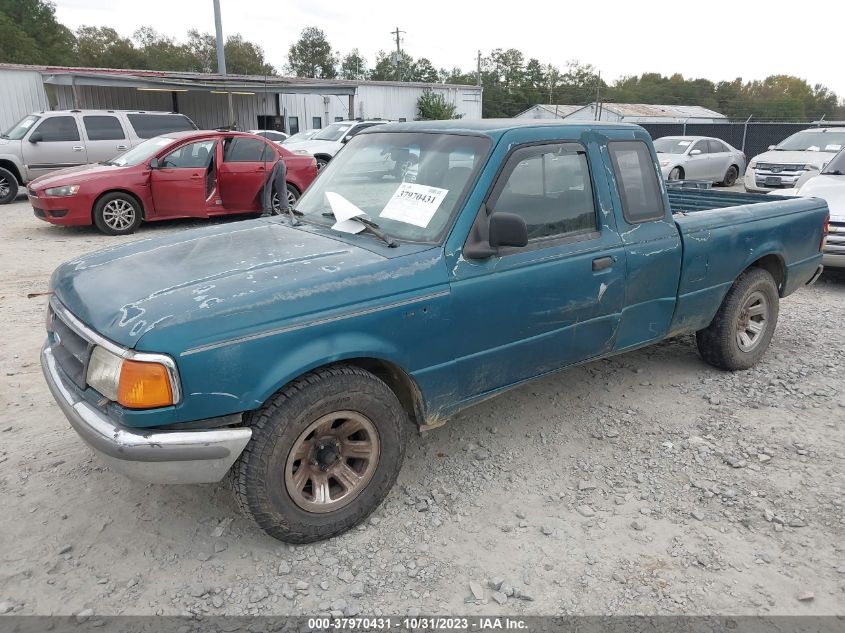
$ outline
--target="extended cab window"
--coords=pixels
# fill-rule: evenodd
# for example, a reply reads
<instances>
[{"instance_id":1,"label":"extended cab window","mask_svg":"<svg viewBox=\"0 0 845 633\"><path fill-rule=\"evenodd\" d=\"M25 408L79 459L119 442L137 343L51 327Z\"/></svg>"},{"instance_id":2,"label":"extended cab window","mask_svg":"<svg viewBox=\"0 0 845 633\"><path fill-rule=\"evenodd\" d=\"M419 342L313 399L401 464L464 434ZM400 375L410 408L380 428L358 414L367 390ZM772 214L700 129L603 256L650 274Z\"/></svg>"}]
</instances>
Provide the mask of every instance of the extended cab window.
<instances>
[{"instance_id":1,"label":"extended cab window","mask_svg":"<svg viewBox=\"0 0 845 633\"><path fill-rule=\"evenodd\" d=\"M57 116L44 119L41 123L35 130L41 134L41 142L79 141L80 137L76 119L72 116Z\"/></svg>"},{"instance_id":2,"label":"extended cab window","mask_svg":"<svg viewBox=\"0 0 845 633\"><path fill-rule=\"evenodd\" d=\"M642 141L611 141L608 146L622 204L623 215L629 225L663 218L665 214L664 204L656 169L647 145Z\"/></svg>"},{"instance_id":3,"label":"extended cab window","mask_svg":"<svg viewBox=\"0 0 845 633\"><path fill-rule=\"evenodd\" d=\"M210 139L184 145L164 157L161 162L161 166L167 168L203 168L208 166L214 145L214 141Z\"/></svg>"},{"instance_id":4,"label":"extended cab window","mask_svg":"<svg viewBox=\"0 0 845 633\"><path fill-rule=\"evenodd\" d=\"M116 116L100 115L93 115L89 116L83 116L83 121L89 141L110 140L120 140L126 138L122 127Z\"/></svg>"},{"instance_id":5,"label":"extended cab window","mask_svg":"<svg viewBox=\"0 0 845 633\"><path fill-rule=\"evenodd\" d=\"M523 217L527 226L529 240L596 231L597 226L592 184L584 147L573 143L528 147L518 150L511 156L491 195L490 210L517 214Z\"/></svg>"},{"instance_id":6,"label":"extended cab window","mask_svg":"<svg viewBox=\"0 0 845 633\"><path fill-rule=\"evenodd\" d=\"M232 139L227 139L224 142L224 149L223 162L252 162L273 161L275 158L272 152L267 151L268 147L264 141L256 138L237 137Z\"/></svg>"},{"instance_id":7,"label":"extended cab window","mask_svg":"<svg viewBox=\"0 0 845 633\"><path fill-rule=\"evenodd\" d=\"M168 133L182 131L189 131L197 129L195 125L185 116L180 114L153 114L134 113L126 115L136 134L139 138L146 139Z\"/></svg>"}]
</instances>

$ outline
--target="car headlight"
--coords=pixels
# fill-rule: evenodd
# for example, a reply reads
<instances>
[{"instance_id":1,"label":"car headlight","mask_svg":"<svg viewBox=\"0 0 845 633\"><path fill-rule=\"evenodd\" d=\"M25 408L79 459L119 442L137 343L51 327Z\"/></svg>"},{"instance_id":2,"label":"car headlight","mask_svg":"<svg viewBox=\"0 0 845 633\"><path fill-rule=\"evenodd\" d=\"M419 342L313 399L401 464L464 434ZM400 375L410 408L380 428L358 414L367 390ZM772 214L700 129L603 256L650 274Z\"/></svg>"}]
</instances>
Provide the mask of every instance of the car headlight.
<instances>
[{"instance_id":1,"label":"car headlight","mask_svg":"<svg viewBox=\"0 0 845 633\"><path fill-rule=\"evenodd\" d=\"M809 171L814 170L818 170L820 169L817 165L811 164L807 164L803 166L803 169Z\"/></svg>"},{"instance_id":2,"label":"car headlight","mask_svg":"<svg viewBox=\"0 0 845 633\"><path fill-rule=\"evenodd\" d=\"M294 154L301 155L311 155L311 152L308 151L303 149L299 149L295 150L292 150Z\"/></svg>"},{"instance_id":3,"label":"car headlight","mask_svg":"<svg viewBox=\"0 0 845 633\"><path fill-rule=\"evenodd\" d=\"M748 167L752 169L756 168L757 165L756 162L751 162Z\"/></svg>"},{"instance_id":4,"label":"car headlight","mask_svg":"<svg viewBox=\"0 0 845 633\"><path fill-rule=\"evenodd\" d=\"M44 192L46 195L51 196L63 197L75 195L79 192L80 185L69 185L65 186L44 189Z\"/></svg>"},{"instance_id":5,"label":"car headlight","mask_svg":"<svg viewBox=\"0 0 845 633\"><path fill-rule=\"evenodd\" d=\"M100 346L95 346L89 361L86 380L88 385L110 400L130 409L144 409L169 406L175 403L170 368L162 362L128 359L115 354Z\"/></svg>"}]
</instances>

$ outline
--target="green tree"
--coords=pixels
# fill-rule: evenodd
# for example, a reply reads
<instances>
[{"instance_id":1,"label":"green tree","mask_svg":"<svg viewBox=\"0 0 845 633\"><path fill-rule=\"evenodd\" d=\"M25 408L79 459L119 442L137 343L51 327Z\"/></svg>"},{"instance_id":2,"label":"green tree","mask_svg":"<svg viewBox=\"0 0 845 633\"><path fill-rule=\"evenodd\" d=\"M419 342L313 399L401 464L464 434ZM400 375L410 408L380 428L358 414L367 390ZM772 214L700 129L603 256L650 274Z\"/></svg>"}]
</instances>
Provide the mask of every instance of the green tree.
<instances>
[{"instance_id":1,"label":"green tree","mask_svg":"<svg viewBox=\"0 0 845 633\"><path fill-rule=\"evenodd\" d=\"M388 54L381 50L376 54L376 63L371 74L370 78L374 80L387 81L396 80L396 65L393 57L394 53ZM407 81L414 63L413 58L402 50L400 57L400 73L401 81Z\"/></svg>"},{"instance_id":2,"label":"green tree","mask_svg":"<svg viewBox=\"0 0 845 633\"><path fill-rule=\"evenodd\" d=\"M86 67L103 68L147 68L146 61L142 53L136 49L132 41L128 38L122 37L113 29L109 27L81 26L76 33L77 60L79 64Z\"/></svg>"},{"instance_id":3,"label":"green tree","mask_svg":"<svg viewBox=\"0 0 845 633\"><path fill-rule=\"evenodd\" d=\"M133 42L138 52L144 61L144 68L177 71L185 71L194 70L198 65L193 57L190 47L185 44L179 44L172 38L164 35L149 27L142 27L133 34Z\"/></svg>"},{"instance_id":4,"label":"green tree","mask_svg":"<svg viewBox=\"0 0 845 633\"><path fill-rule=\"evenodd\" d=\"M436 93L430 89L426 89L417 101L417 120L438 120L459 119L462 115L457 113L457 109L455 105L447 101L442 93Z\"/></svg>"},{"instance_id":5,"label":"green tree","mask_svg":"<svg viewBox=\"0 0 845 633\"><path fill-rule=\"evenodd\" d=\"M322 30L316 27L306 27L302 32L298 41L290 47L288 57L288 70L294 75L299 77L320 78L333 78L337 77L336 68L336 60L325 34Z\"/></svg>"},{"instance_id":6,"label":"green tree","mask_svg":"<svg viewBox=\"0 0 845 633\"><path fill-rule=\"evenodd\" d=\"M0 0L0 61L10 63L64 65L73 65L77 63L74 47L75 39L72 32L56 20L54 3L41 0Z\"/></svg>"},{"instance_id":7,"label":"green tree","mask_svg":"<svg viewBox=\"0 0 845 633\"><path fill-rule=\"evenodd\" d=\"M366 59L361 54L358 48L354 48L342 58L340 66L340 77L344 79L355 80L362 80L367 78L368 74Z\"/></svg>"},{"instance_id":8,"label":"green tree","mask_svg":"<svg viewBox=\"0 0 845 633\"><path fill-rule=\"evenodd\" d=\"M429 59L425 58L418 58L411 66L410 72L407 80L410 81L434 83L439 81L439 75L437 70Z\"/></svg>"}]
</instances>

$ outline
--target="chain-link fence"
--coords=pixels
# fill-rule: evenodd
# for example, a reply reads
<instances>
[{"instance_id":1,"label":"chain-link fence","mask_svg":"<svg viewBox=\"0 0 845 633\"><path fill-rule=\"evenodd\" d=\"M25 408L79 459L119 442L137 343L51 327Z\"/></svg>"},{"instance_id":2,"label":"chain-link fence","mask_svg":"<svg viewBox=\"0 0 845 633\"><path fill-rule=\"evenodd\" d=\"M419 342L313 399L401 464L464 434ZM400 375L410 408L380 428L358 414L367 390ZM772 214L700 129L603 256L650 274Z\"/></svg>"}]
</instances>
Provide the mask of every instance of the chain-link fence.
<instances>
[{"instance_id":1,"label":"chain-link fence","mask_svg":"<svg viewBox=\"0 0 845 633\"><path fill-rule=\"evenodd\" d=\"M776 145L795 132L814 127L845 127L845 122L808 122L804 123L788 122L741 122L676 124L652 123L644 123L640 125L655 139L665 136L693 135L718 138L743 151L749 159L767 150L770 145Z\"/></svg>"}]
</instances>

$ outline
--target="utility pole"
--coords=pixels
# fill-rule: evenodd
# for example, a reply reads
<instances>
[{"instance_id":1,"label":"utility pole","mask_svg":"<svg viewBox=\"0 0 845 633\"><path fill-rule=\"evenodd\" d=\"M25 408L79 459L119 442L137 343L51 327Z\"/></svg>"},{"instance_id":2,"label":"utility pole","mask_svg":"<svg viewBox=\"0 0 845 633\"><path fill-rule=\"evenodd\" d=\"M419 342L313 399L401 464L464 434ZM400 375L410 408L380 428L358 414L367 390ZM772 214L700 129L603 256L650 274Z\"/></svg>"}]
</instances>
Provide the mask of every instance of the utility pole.
<instances>
[{"instance_id":1,"label":"utility pole","mask_svg":"<svg viewBox=\"0 0 845 633\"><path fill-rule=\"evenodd\" d=\"M213 0L216 34L216 43L218 66L218 73L226 80L227 75L225 59L224 44L222 28L222 22L220 6L220 0ZM229 126L234 126L234 114L231 90L227 87L228 109Z\"/></svg>"},{"instance_id":2,"label":"utility pole","mask_svg":"<svg viewBox=\"0 0 845 633\"><path fill-rule=\"evenodd\" d=\"M596 96L595 111L596 115L595 119L599 121L600 115L599 110L600 96L601 74L599 70L597 74Z\"/></svg>"},{"instance_id":3,"label":"utility pole","mask_svg":"<svg viewBox=\"0 0 845 633\"><path fill-rule=\"evenodd\" d=\"M482 58L480 49L479 51L478 49L477 58L477 79L476 84L477 86L481 86L481 58Z\"/></svg>"},{"instance_id":4,"label":"utility pole","mask_svg":"<svg viewBox=\"0 0 845 633\"><path fill-rule=\"evenodd\" d=\"M400 34L405 33L404 31L400 31L397 25L395 32L394 30L391 34L395 36L396 46L395 60L396 68L396 82L401 81L401 53L400 38Z\"/></svg>"}]
</instances>

